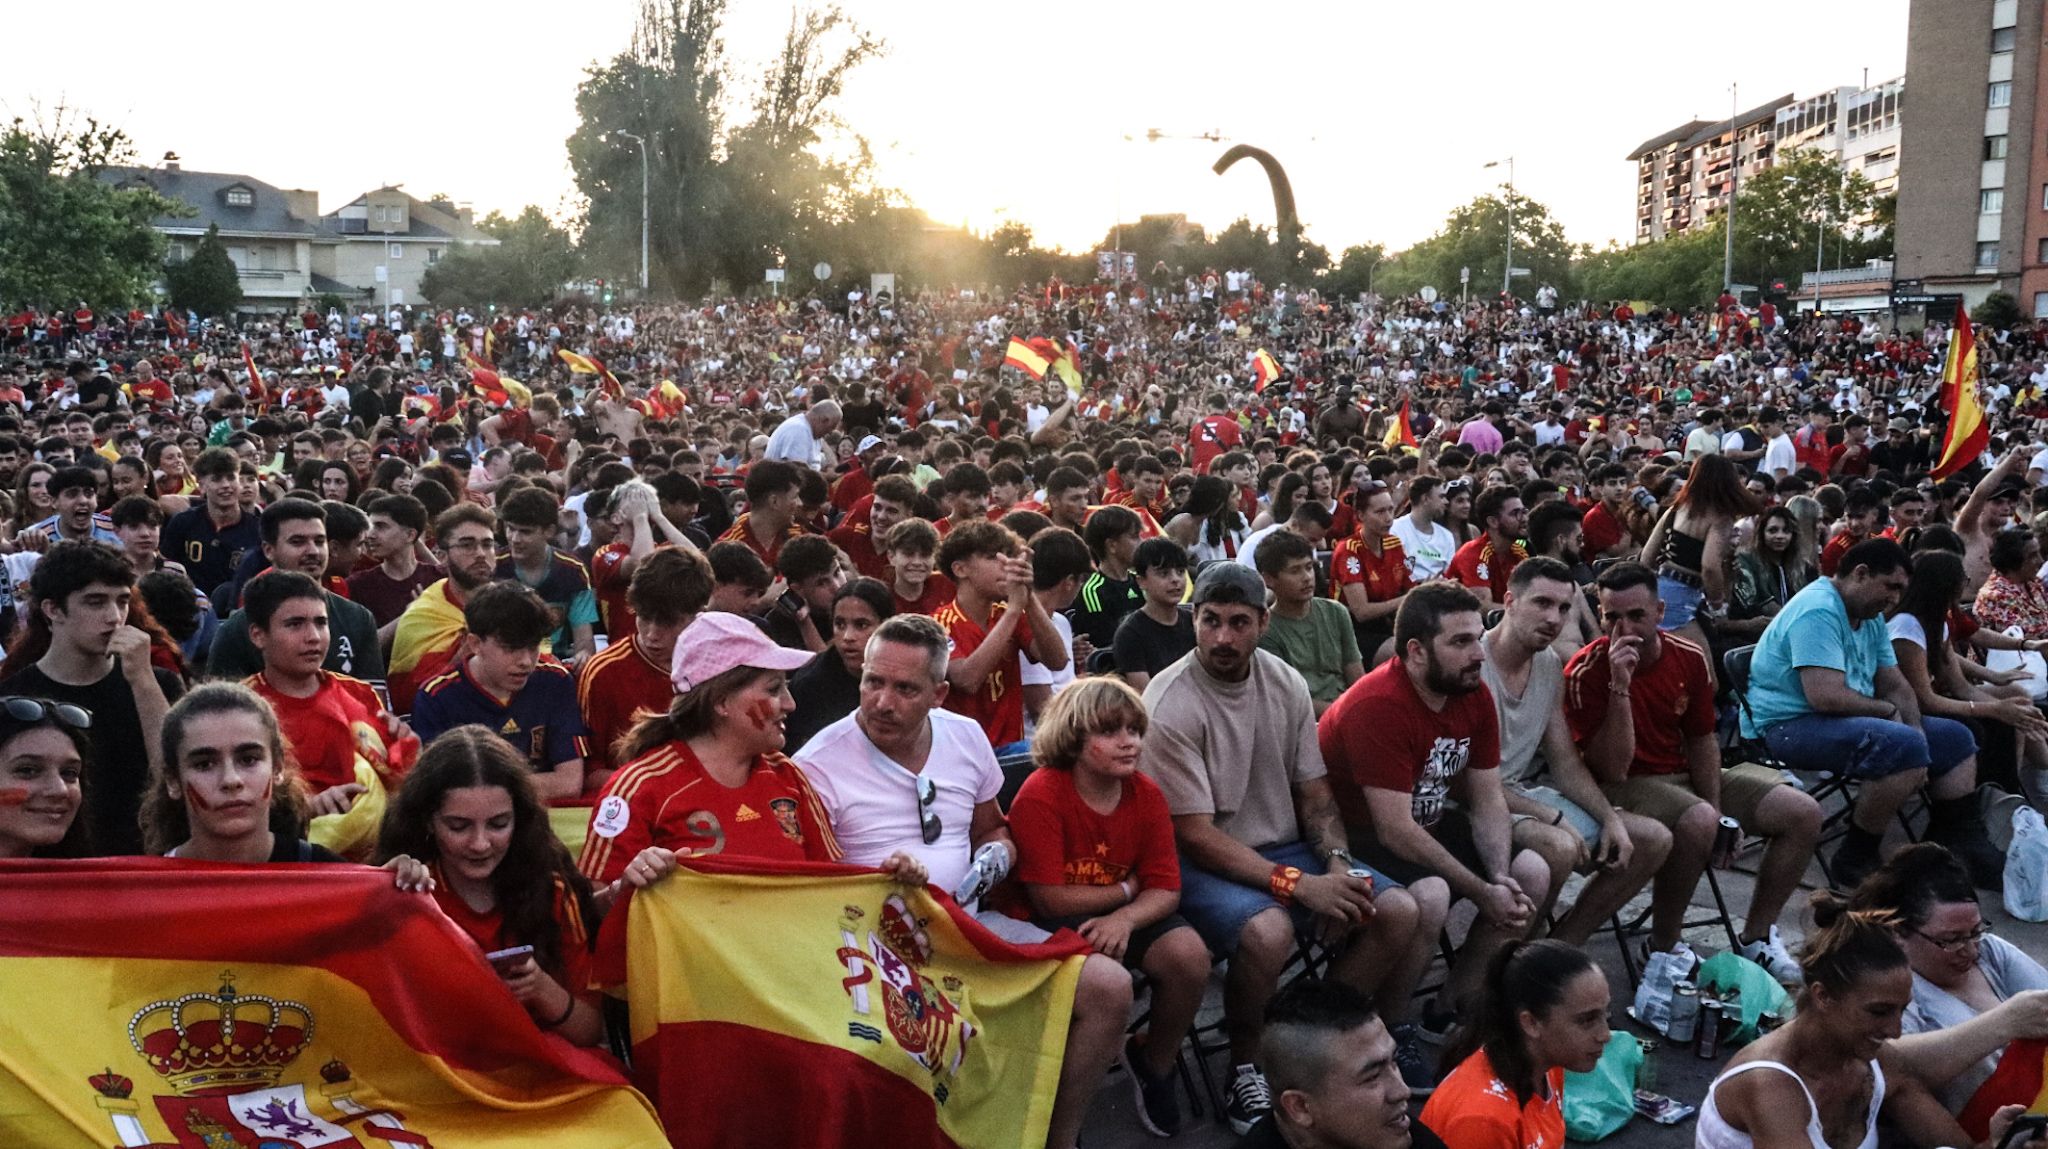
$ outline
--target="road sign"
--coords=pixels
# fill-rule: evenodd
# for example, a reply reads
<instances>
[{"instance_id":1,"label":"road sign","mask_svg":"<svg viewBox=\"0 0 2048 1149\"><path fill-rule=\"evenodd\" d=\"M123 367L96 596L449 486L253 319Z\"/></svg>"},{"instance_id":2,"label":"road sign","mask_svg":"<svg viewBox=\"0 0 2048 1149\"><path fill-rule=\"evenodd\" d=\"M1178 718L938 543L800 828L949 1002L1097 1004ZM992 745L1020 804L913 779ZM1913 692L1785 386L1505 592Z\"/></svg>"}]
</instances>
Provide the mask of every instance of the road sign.
<instances>
[{"instance_id":1,"label":"road sign","mask_svg":"<svg viewBox=\"0 0 2048 1149\"><path fill-rule=\"evenodd\" d=\"M1424 302L1428 303L1432 303L1436 302L1439 296L1438 290L1432 286L1426 285L1420 289L1419 293Z\"/></svg>"},{"instance_id":2,"label":"road sign","mask_svg":"<svg viewBox=\"0 0 2048 1149\"><path fill-rule=\"evenodd\" d=\"M1532 275L1531 269L1519 267L1509 267L1509 273L1510 277L1522 277Z\"/></svg>"},{"instance_id":3,"label":"road sign","mask_svg":"<svg viewBox=\"0 0 2048 1149\"><path fill-rule=\"evenodd\" d=\"M786 281L786 270L779 268L771 268L766 270L765 275L765 282L778 284Z\"/></svg>"},{"instance_id":4,"label":"road sign","mask_svg":"<svg viewBox=\"0 0 2048 1149\"><path fill-rule=\"evenodd\" d=\"M829 280L833 273L833 267L827 262L821 261L814 266L813 271L814 278L820 281Z\"/></svg>"},{"instance_id":5,"label":"road sign","mask_svg":"<svg viewBox=\"0 0 2048 1149\"><path fill-rule=\"evenodd\" d=\"M1460 280L1461 284L1469 284L1471 276L1471 270L1468 265L1467 267L1461 267L1460 274Z\"/></svg>"}]
</instances>

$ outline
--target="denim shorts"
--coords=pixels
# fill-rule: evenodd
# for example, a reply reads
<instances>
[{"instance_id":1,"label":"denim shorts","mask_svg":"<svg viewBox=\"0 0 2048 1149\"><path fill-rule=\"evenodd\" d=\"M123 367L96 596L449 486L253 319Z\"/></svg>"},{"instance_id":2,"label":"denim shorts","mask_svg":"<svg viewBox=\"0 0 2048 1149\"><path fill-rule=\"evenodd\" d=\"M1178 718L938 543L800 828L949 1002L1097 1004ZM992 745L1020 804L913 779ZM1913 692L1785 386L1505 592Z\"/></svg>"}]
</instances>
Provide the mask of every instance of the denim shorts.
<instances>
[{"instance_id":1,"label":"denim shorts","mask_svg":"<svg viewBox=\"0 0 2048 1149\"><path fill-rule=\"evenodd\" d=\"M1202 869L1183 856L1181 862L1182 886L1179 912L1196 930L1212 953L1225 958L1234 953L1246 924L1264 910L1281 905L1264 886L1252 887ZM1326 873L1326 866L1307 843L1298 841L1258 848L1258 854L1275 864L1298 867L1309 875ZM1312 929L1315 915L1297 902L1287 908L1298 934ZM1399 883L1367 865L1371 872L1375 894L1400 887Z\"/></svg>"},{"instance_id":2,"label":"denim shorts","mask_svg":"<svg viewBox=\"0 0 2048 1149\"><path fill-rule=\"evenodd\" d=\"M1840 772L1853 779L1881 778L1912 769L1926 769L1930 777L1939 777L1977 754L1976 736L1960 721L1924 714L1920 728L1881 718L1810 714L1773 724L1762 733L1770 753L1794 770Z\"/></svg>"},{"instance_id":3,"label":"denim shorts","mask_svg":"<svg viewBox=\"0 0 2048 1149\"><path fill-rule=\"evenodd\" d=\"M1562 823L1573 829L1585 843L1589 851L1597 851L1601 840L1602 830L1600 823L1586 810L1554 788L1541 785L1519 785L1514 788L1524 797L1560 811L1563 816ZM1517 824L1526 820L1536 820L1534 815L1516 814L1511 821ZM1548 819L1541 819L1548 824Z\"/></svg>"},{"instance_id":4,"label":"denim shorts","mask_svg":"<svg viewBox=\"0 0 2048 1149\"><path fill-rule=\"evenodd\" d=\"M1658 593L1664 604L1664 613L1659 626L1661 630L1671 630L1679 628L1693 621L1704 598L1704 592L1701 587L1658 574Z\"/></svg>"}]
</instances>

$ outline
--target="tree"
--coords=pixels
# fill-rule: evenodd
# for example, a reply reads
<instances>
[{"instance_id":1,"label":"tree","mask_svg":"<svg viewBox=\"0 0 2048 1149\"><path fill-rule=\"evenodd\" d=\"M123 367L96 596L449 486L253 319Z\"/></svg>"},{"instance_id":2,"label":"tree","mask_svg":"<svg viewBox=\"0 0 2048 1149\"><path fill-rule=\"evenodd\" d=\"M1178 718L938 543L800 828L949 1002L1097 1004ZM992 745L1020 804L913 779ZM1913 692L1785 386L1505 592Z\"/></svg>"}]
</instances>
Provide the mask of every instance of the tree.
<instances>
[{"instance_id":1,"label":"tree","mask_svg":"<svg viewBox=\"0 0 2048 1149\"><path fill-rule=\"evenodd\" d=\"M2015 328L2026 320L2016 298L2008 292L1992 292L1971 313L1971 320L1979 326L2003 330Z\"/></svg>"},{"instance_id":2,"label":"tree","mask_svg":"<svg viewBox=\"0 0 2048 1149\"><path fill-rule=\"evenodd\" d=\"M28 125L18 118L0 136L0 300L69 305L79 301L101 308L125 307L149 297L168 243L150 224L154 218L186 214L189 209L145 187L119 188L99 178L103 169L132 161L132 146L125 134L88 116L75 128L68 112L60 108L49 124Z\"/></svg>"},{"instance_id":3,"label":"tree","mask_svg":"<svg viewBox=\"0 0 2048 1149\"><path fill-rule=\"evenodd\" d=\"M230 317L243 296L238 272L219 237L217 224L210 224L192 255L184 261L167 264L163 270L163 278L171 303L178 308L192 311L203 317Z\"/></svg>"},{"instance_id":4,"label":"tree","mask_svg":"<svg viewBox=\"0 0 2048 1149\"><path fill-rule=\"evenodd\" d=\"M1875 204L1872 186L1858 173L1846 173L1833 158L1811 149L1797 149L1778 155L1771 166L1738 186L1735 203L1734 277L1737 282L1767 284L1777 280L1795 284L1803 271L1814 269L1817 261L1825 268L1845 266L1852 244L1860 241Z\"/></svg>"},{"instance_id":5,"label":"tree","mask_svg":"<svg viewBox=\"0 0 2048 1149\"><path fill-rule=\"evenodd\" d=\"M1427 285L1451 295L1460 291L1460 269L1470 268L1470 291L1481 296L1498 291L1503 281L1509 228L1512 216L1514 265L1529 269L1532 275L1518 278L1515 289L1517 296L1532 293L1537 285L1548 283L1564 291L1572 282L1573 246L1565 240L1562 228L1543 205L1511 191L1501 195L1483 195L1451 211L1440 231L1398 255L1377 272L1376 288L1383 294L1410 294Z\"/></svg>"},{"instance_id":6,"label":"tree","mask_svg":"<svg viewBox=\"0 0 2048 1149\"><path fill-rule=\"evenodd\" d=\"M477 223L478 229L499 240L497 245L455 245L424 274L420 291L430 300L449 305L497 303L513 307L534 306L556 298L566 283L575 277L579 261L572 237L536 207L530 205L510 220L495 211Z\"/></svg>"},{"instance_id":7,"label":"tree","mask_svg":"<svg viewBox=\"0 0 2048 1149\"><path fill-rule=\"evenodd\" d=\"M1348 299L1378 287L1377 273L1388 257L1383 244L1370 243L1349 247L1342 253L1335 268L1323 279L1320 288L1324 293Z\"/></svg>"}]
</instances>

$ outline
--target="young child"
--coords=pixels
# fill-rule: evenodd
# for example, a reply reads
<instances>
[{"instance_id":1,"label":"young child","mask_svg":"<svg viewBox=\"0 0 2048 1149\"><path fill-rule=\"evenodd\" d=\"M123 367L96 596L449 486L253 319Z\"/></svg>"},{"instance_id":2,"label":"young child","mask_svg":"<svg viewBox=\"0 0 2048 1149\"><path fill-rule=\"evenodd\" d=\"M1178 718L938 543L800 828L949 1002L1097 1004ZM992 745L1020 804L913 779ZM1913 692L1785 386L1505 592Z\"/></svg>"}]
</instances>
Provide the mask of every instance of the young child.
<instances>
[{"instance_id":1,"label":"young child","mask_svg":"<svg viewBox=\"0 0 2048 1149\"><path fill-rule=\"evenodd\" d=\"M1113 643L1117 669L1134 690L1143 691L1150 678L1195 648L1193 614L1180 606L1187 590L1188 560L1186 551L1172 539L1156 538L1139 543L1130 567L1145 597L1141 608L1126 615L1118 626Z\"/></svg>"},{"instance_id":2,"label":"young child","mask_svg":"<svg viewBox=\"0 0 2048 1149\"><path fill-rule=\"evenodd\" d=\"M1261 541L1254 557L1258 571L1274 597L1267 631L1258 644L1300 672L1307 682L1316 714L1321 715L1351 683L1364 674L1363 660L1349 611L1334 599L1317 597L1314 548L1304 536L1280 529Z\"/></svg>"},{"instance_id":3,"label":"young child","mask_svg":"<svg viewBox=\"0 0 2048 1149\"><path fill-rule=\"evenodd\" d=\"M950 578L933 570L940 536L932 524L922 519L912 518L894 524L883 541L884 553L893 574L890 582L898 613L913 613L931 616L955 597L955 588Z\"/></svg>"},{"instance_id":4,"label":"young child","mask_svg":"<svg viewBox=\"0 0 2048 1149\"><path fill-rule=\"evenodd\" d=\"M1176 1051L1196 1016L1209 975L1210 957L1200 937L1178 913L1180 879L1171 818L1163 792L1136 768L1148 720L1141 698L1127 686L1109 677L1084 678L1056 695L1047 706L1032 746L1038 767L1024 782L1010 808L1010 826L1018 851L1017 876L1028 900L1030 916L1047 929L1074 928L1104 955L1146 973L1151 978L1151 1022L1142 1040L1132 1036L1125 1049L1143 1125L1155 1136L1173 1136L1181 1120L1171 1081Z\"/></svg>"}]
</instances>

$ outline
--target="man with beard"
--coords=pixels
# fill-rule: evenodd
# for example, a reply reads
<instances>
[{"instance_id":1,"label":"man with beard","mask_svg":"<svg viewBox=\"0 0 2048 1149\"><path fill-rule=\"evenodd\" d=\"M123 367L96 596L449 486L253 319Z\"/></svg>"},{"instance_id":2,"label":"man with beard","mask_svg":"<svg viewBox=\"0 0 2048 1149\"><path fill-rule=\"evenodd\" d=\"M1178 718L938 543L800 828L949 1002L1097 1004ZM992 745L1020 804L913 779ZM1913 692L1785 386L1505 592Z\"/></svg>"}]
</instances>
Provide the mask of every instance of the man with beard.
<instances>
[{"instance_id":1,"label":"man with beard","mask_svg":"<svg viewBox=\"0 0 2048 1149\"><path fill-rule=\"evenodd\" d=\"M375 682L384 680L385 666L374 617L364 608L327 588L328 546L324 512L318 504L302 499L284 499L266 509L260 517L261 550L271 569L300 572L322 584L327 600L330 646L322 669ZM222 624L208 661L208 676L239 681L262 671L264 664L261 654L249 637L249 621L244 610L236 609Z\"/></svg>"},{"instance_id":2,"label":"man with beard","mask_svg":"<svg viewBox=\"0 0 2048 1149\"><path fill-rule=\"evenodd\" d=\"M1531 558L1544 557L1556 560L1566 569L1569 580L1577 587L1589 586L1594 576L1583 558L1583 521L1578 509L1560 500L1552 500L1537 507L1529 513L1527 548ZM1554 637L1554 649L1560 659L1568 659L1599 634L1598 621L1585 593L1578 593L1570 597L1568 614L1563 625Z\"/></svg>"},{"instance_id":3,"label":"man with beard","mask_svg":"<svg viewBox=\"0 0 2048 1149\"><path fill-rule=\"evenodd\" d=\"M1453 896L1471 900L1480 914L1451 972L1447 988L1450 1005L1462 1012L1474 998L1494 951L1540 922L1535 910L1547 899L1548 866L1535 851L1513 851L1511 820L1500 778L1500 730L1492 698L1482 681L1483 629L1479 599L1466 588L1436 581L1409 592L1395 621L1394 656L1351 686L1318 722L1319 741L1353 850L1362 861L1412 886L1429 881L1445 882ZM1427 1018L1433 1030L1452 1019L1439 1015Z\"/></svg>"},{"instance_id":4,"label":"man with beard","mask_svg":"<svg viewBox=\"0 0 2048 1149\"><path fill-rule=\"evenodd\" d=\"M495 515L473 504L456 504L435 521L436 540L445 557L447 576L424 589L399 618L392 646L390 694L393 712L409 714L419 685L445 671L455 658L465 632L464 607L470 594L491 581L496 563Z\"/></svg>"},{"instance_id":5,"label":"man with beard","mask_svg":"<svg viewBox=\"0 0 2048 1149\"><path fill-rule=\"evenodd\" d=\"M1193 596L1197 647L1151 679L1143 698L1153 717L1139 764L1166 795L1183 861L1181 912L1214 952L1230 958L1224 1007L1233 1071L1225 1112L1240 1135L1272 1109L1271 1091L1258 1063L1263 1012L1296 948L1298 935L1314 934L1333 949L1330 976L1378 999L1393 1018L1402 1076L1414 1087L1429 1084L1413 1025L1400 1025L1433 949L1448 899L1441 881L1410 888L1352 859L1316 735L1313 703L1305 679L1277 656L1257 648L1268 626L1265 583L1239 562L1215 562L1201 572Z\"/></svg>"}]
</instances>

